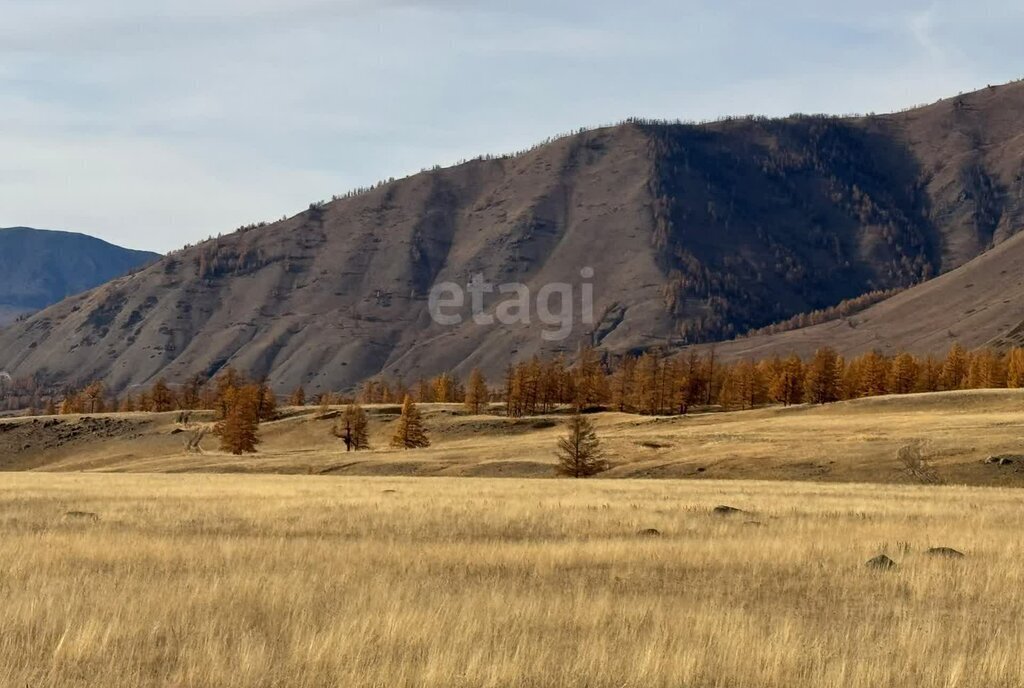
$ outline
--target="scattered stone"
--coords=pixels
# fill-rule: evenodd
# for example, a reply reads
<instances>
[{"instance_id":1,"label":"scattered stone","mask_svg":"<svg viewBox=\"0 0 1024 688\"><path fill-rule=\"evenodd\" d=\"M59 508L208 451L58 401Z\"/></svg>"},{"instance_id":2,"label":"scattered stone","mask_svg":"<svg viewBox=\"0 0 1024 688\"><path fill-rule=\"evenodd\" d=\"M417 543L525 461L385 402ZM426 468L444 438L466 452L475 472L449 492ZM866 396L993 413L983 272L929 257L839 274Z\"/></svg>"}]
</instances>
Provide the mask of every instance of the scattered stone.
<instances>
[{"instance_id":1,"label":"scattered stone","mask_svg":"<svg viewBox=\"0 0 1024 688\"><path fill-rule=\"evenodd\" d=\"M1004 454L1002 455L994 455L987 457L983 462L987 464L992 464L1000 466L1005 466L1012 465L1019 462L1024 462L1024 456L1008 454Z\"/></svg>"},{"instance_id":2,"label":"scattered stone","mask_svg":"<svg viewBox=\"0 0 1024 688\"><path fill-rule=\"evenodd\" d=\"M659 530L652 528L648 528L637 531L637 536L648 537L659 537L663 534Z\"/></svg>"},{"instance_id":3,"label":"scattered stone","mask_svg":"<svg viewBox=\"0 0 1024 688\"><path fill-rule=\"evenodd\" d=\"M713 514L721 516L728 516L747 513L745 510L726 505L719 505L713 508Z\"/></svg>"},{"instance_id":4,"label":"scattered stone","mask_svg":"<svg viewBox=\"0 0 1024 688\"><path fill-rule=\"evenodd\" d=\"M395 489L386 489L382 490L383 495L384 494L391 494L399 492Z\"/></svg>"},{"instance_id":5,"label":"scattered stone","mask_svg":"<svg viewBox=\"0 0 1024 688\"><path fill-rule=\"evenodd\" d=\"M891 569L897 566L896 562L895 562L885 554L879 554L879 555L867 561L865 565L870 568L881 569Z\"/></svg>"},{"instance_id":6,"label":"scattered stone","mask_svg":"<svg viewBox=\"0 0 1024 688\"><path fill-rule=\"evenodd\" d=\"M174 427L170 432L171 435L175 435L184 432L184 429L180 427Z\"/></svg>"},{"instance_id":7,"label":"scattered stone","mask_svg":"<svg viewBox=\"0 0 1024 688\"><path fill-rule=\"evenodd\" d=\"M950 558L956 559L965 558L965 554L955 549L947 547L934 547L927 550L926 554L930 556Z\"/></svg>"},{"instance_id":8,"label":"scattered stone","mask_svg":"<svg viewBox=\"0 0 1024 688\"><path fill-rule=\"evenodd\" d=\"M69 511L64 514L66 518L95 521L99 521L99 517L96 513L80 511Z\"/></svg>"},{"instance_id":9,"label":"scattered stone","mask_svg":"<svg viewBox=\"0 0 1024 688\"><path fill-rule=\"evenodd\" d=\"M744 522L744 525L747 525L756 527L760 527L764 526L763 522L756 520L749 520Z\"/></svg>"}]
</instances>

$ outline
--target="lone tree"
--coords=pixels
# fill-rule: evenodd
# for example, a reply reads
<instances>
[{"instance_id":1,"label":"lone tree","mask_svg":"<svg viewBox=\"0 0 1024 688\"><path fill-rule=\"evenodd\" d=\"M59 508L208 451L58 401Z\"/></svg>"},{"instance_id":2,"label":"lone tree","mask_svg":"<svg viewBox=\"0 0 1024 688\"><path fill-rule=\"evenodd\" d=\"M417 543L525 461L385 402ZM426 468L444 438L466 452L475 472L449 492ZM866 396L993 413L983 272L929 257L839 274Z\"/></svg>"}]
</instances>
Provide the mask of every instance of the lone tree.
<instances>
[{"instance_id":1,"label":"lone tree","mask_svg":"<svg viewBox=\"0 0 1024 688\"><path fill-rule=\"evenodd\" d=\"M369 449L368 430L368 422L366 414L359 404L351 404L346 407L342 417L334 430L335 436L340 438L344 441L347 451L356 451Z\"/></svg>"},{"instance_id":2,"label":"lone tree","mask_svg":"<svg viewBox=\"0 0 1024 688\"><path fill-rule=\"evenodd\" d=\"M577 478L589 477L608 470L609 464L603 457L600 443L592 424L587 418L577 411L568 421L568 435L560 439L558 443L558 473Z\"/></svg>"},{"instance_id":3,"label":"lone tree","mask_svg":"<svg viewBox=\"0 0 1024 688\"><path fill-rule=\"evenodd\" d=\"M270 387L265 377L258 383L257 410L259 420L264 421L274 420L277 416L277 400L276 396Z\"/></svg>"},{"instance_id":4,"label":"lone tree","mask_svg":"<svg viewBox=\"0 0 1024 688\"><path fill-rule=\"evenodd\" d=\"M259 442L258 432L261 391L259 385L250 385L239 388L228 388L222 401L224 410L223 416L215 425L214 432L220 439L221 450L237 455L256 452L256 446Z\"/></svg>"},{"instance_id":5,"label":"lone tree","mask_svg":"<svg viewBox=\"0 0 1024 688\"><path fill-rule=\"evenodd\" d=\"M393 447L408 449L426 447L430 445L430 441L427 435L420 412L410 396L406 395L403 403L401 416L391 443Z\"/></svg>"},{"instance_id":6,"label":"lone tree","mask_svg":"<svg viewBox=\"0 0 1024 688\"><path fill-rule=\"evenodd\" d=\"M291 406L300 407L305 406L306 400L305 392L302 386L297 386L289 398L289 405Z\"/></svg>"},{"instance_id":7,"label":"lone tree","mask_svg":"<svg viewBox=\"0 0 1024 688\"><path fill-rule=\"evenodd\" d=\"M470 413L477 415L481 412L482 408L487 404L489 396L489 392L486 381L482 373L478 368L474 368L471 373L468 385L465 395L465 406Z\"/></svg>"}]
</instances>

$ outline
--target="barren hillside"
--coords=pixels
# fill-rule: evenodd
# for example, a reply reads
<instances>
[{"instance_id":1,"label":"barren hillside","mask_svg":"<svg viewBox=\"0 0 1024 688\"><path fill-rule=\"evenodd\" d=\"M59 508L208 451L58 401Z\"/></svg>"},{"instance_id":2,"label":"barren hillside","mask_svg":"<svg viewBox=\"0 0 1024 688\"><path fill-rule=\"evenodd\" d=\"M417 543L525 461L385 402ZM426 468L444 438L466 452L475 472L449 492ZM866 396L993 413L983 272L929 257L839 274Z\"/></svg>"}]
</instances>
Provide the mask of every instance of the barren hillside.
<instances>
[{"instance_id":1,"label":"barren hillside","mask_svg":"<svg viewBox=\"0 0 1024 688\"><path fill-rule=\"evenodd\" d=\"M515 157L481 160L400 180L362 194L325 203L274 225L240 231L166 257L152 267L56 305L0 334L0 370L53 383L78 383L101 377L117 392L165 376L174 381L196 372L211 374L230 363L256 376L267 375L281 392L302 383L309 392L348 388L378 373L410 378L481 365L494 379L510 359L559 350L570 356L586 341L613 353L720 339L877 289L906 286L956 268L1011 237L1024 223L1024 82L984 90L897 115L858 118L796 117L783 120L743 119L702 126L635 123L568 136ZM478 272L491 283L524 282L535 298L541 286L559 281L573 286L574 328L567 339L549 343L540 334L558 327L541 321L533 305L529 324L484 326L471 322L467 303L460 326L438 325L428 314L428 293L440 281L464 285ZM915 334L897 341L930 347L947 330L948 307L912 307ZM596 323L581 323L582 270L592 268ZM985 342L1024 320L1001 309L984 320ZM963 303L962 311L996 309L995 286ZM1009 242L1000 253L1012 261L1019 242Z\"/></svg>"}]
</instances>

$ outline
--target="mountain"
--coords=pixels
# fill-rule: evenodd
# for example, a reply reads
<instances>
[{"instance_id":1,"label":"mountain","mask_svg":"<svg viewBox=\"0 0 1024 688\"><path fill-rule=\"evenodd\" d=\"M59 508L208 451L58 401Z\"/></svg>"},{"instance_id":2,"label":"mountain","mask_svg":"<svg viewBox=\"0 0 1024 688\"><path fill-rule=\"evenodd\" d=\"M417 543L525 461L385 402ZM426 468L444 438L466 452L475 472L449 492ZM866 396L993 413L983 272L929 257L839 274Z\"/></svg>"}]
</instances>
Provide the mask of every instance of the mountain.
<instances>
[{"instance_id":1,"label":"mountain","mask_svg":"<svg viewBox=\"0 0 1024 688\"><path fill-rule=\"evenodd\" d=\"M715 345L716 355L729 359L751 358L758 359L793 353L809 358L820 347L829 346L848 356L875 350L889 354L902 351L943 354L955 343L971 348L988 347L999 349L1024 346L1024 234L1018 234L960 268L905 291L851 316L779 334L756 336Z\"/></svg>"},{"instance_id":2,"label":"mountain","mask_svg":"<svg viewBox=\"0 0 1024 688\"><path fill-rule=\"evenodd\" d=\"M70 296L93 288L159 258L159 254L122 248L95 238L80 234L17 227L13 228L0 228L0 327L20 315L45 308Z\"/></svg>"},{"instance_id":3,"label":"mountain","mask_svg":"<svg viewBox=\"0 0 1024 688\"><path fill-rule=\"evenodd\" d=\"M194 373L212 374L227 364L270 378L280 391L302 383L310 391L347 388L380 373L412 379L452 368L461 373L478 364L495 380L509 359L559 351L571 357L584 342L614 353L726 339L761 326L870 292L913 285L956 269L1011 238L1024 224L1024 83L989 88L898 114L848 118L797 116L784 119L744 118L699 125L635 121L560 138L515 156L482 159L409 177L322 204L275 224L245 229L166 256L144 270L58 304L0 333L0 370L67 383L102 378L117 391L163 376L176 381ZM491 283L520 283L530 290L529 323L480 325L470 319L468 295L459 325L442 324L430 315L431 286L446 282L464 286L479 272ZM541 334L557 329L557 317L538 310L535 299L557 283L574 304L574 326L566 339L547 342ZM587 290L593 289L593 323L580 322Z\"/></svg>"}]
</instances>

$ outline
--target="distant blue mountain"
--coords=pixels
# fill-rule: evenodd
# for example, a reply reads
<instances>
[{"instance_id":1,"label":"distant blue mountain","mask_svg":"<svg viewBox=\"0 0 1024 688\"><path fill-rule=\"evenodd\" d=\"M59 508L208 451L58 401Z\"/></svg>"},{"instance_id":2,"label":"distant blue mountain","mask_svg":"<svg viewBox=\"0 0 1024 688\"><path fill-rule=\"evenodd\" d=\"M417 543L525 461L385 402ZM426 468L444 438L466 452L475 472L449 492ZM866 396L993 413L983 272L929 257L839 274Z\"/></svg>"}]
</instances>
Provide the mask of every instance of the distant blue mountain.
<instances>
[{"instance_id":1,"label":"distant blue mountain","mask_svg":"<svg viewBox=\"0 0 1024 688\"><path fill-rule=\"evenodd\" d=\"M159 258L159 254L123 248L86 235L60 231L41 230L24 227L0 228L0 326L23 313L38 310L58 302L67 297L90 289Z\"/></svg>"}]
</instances>

